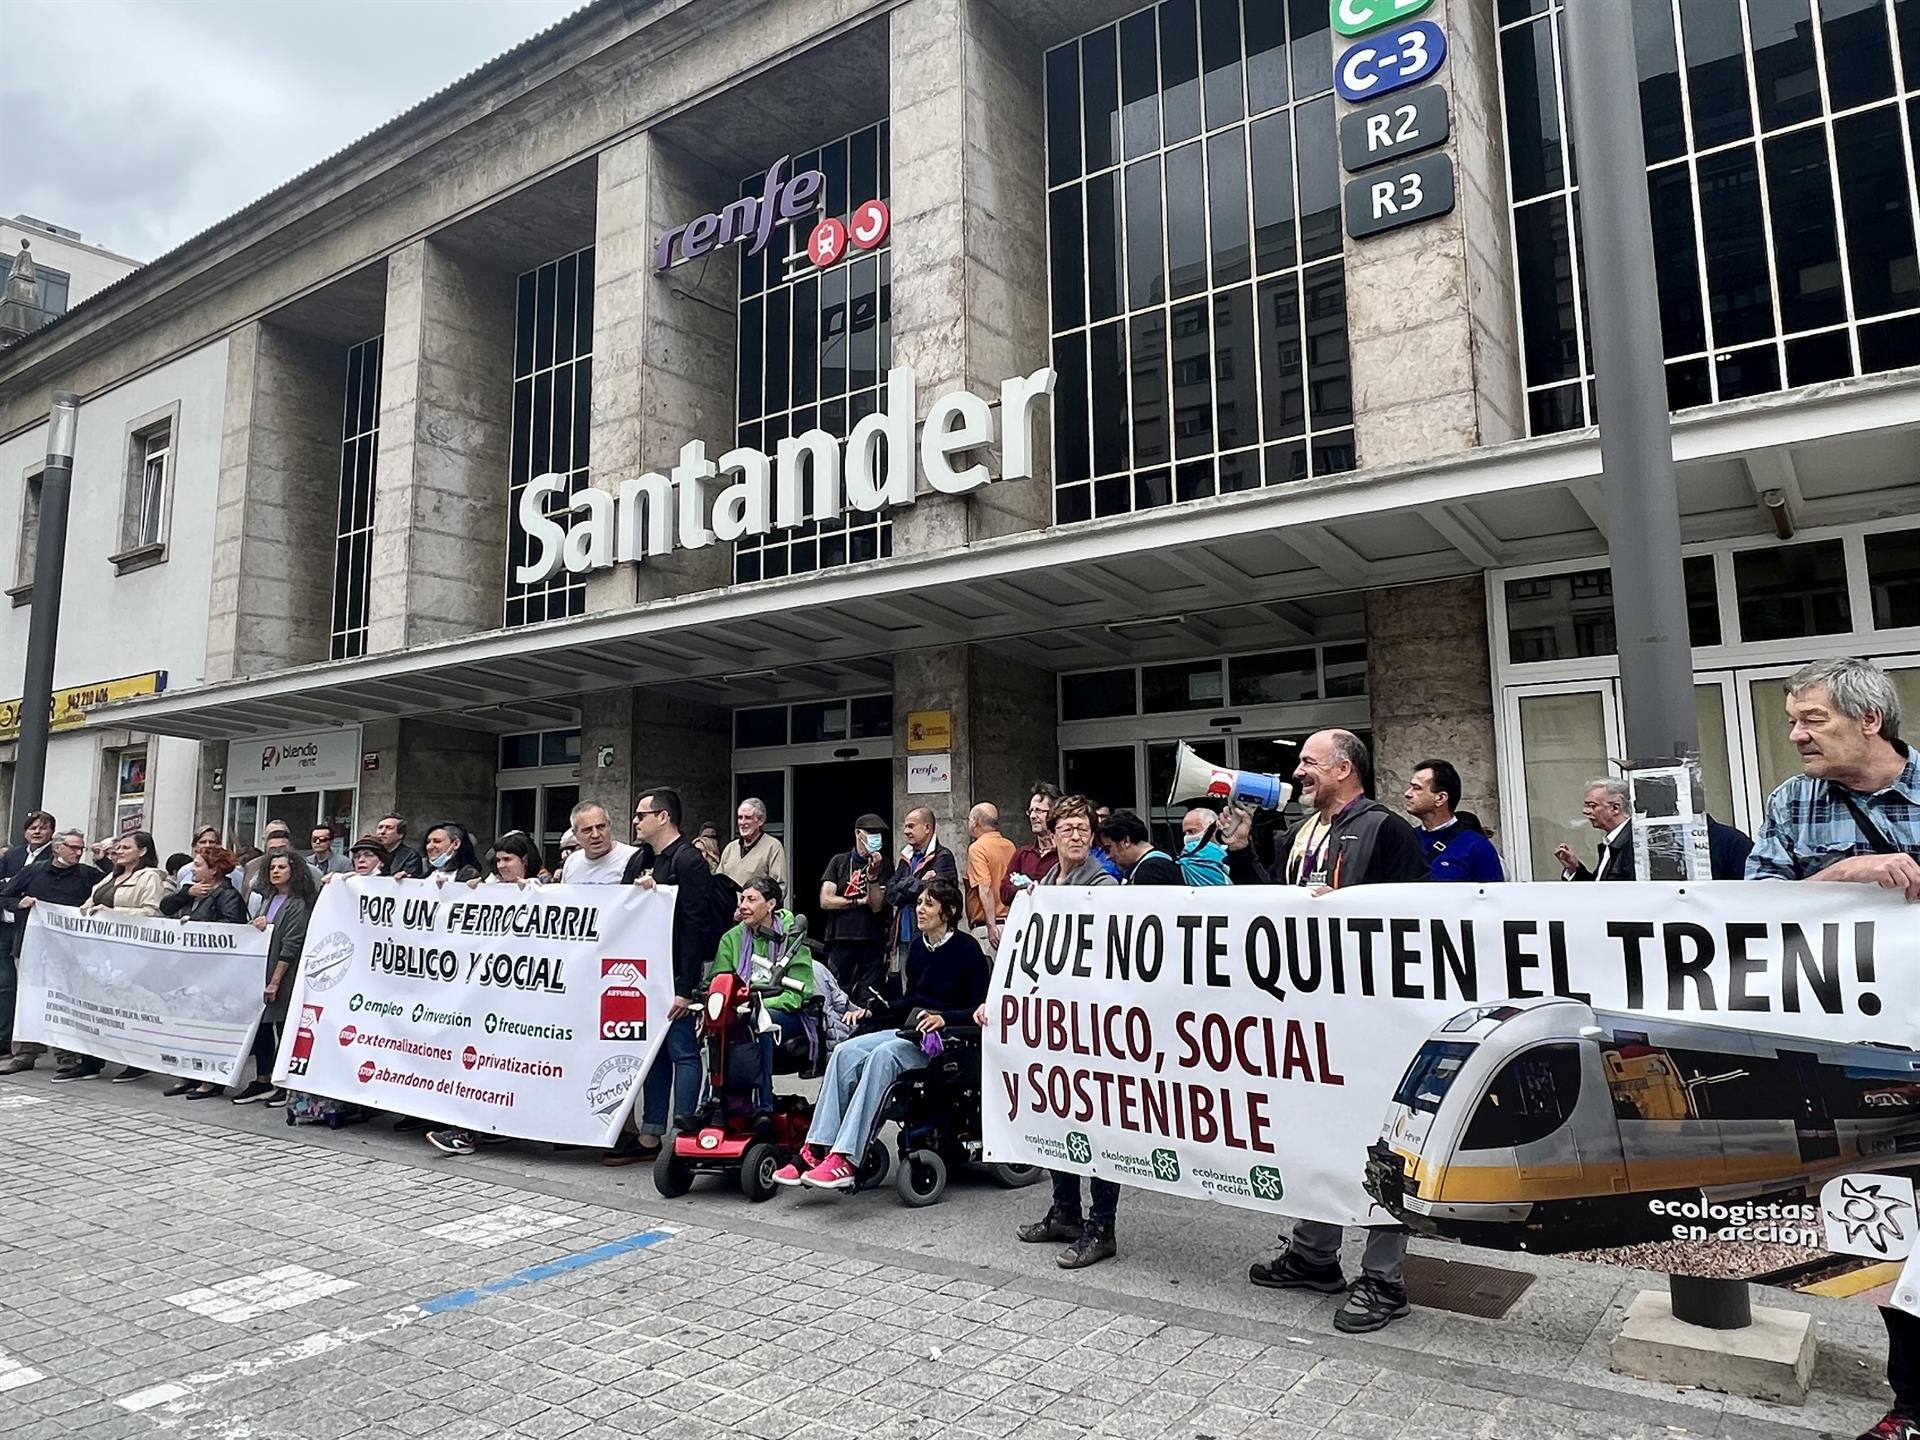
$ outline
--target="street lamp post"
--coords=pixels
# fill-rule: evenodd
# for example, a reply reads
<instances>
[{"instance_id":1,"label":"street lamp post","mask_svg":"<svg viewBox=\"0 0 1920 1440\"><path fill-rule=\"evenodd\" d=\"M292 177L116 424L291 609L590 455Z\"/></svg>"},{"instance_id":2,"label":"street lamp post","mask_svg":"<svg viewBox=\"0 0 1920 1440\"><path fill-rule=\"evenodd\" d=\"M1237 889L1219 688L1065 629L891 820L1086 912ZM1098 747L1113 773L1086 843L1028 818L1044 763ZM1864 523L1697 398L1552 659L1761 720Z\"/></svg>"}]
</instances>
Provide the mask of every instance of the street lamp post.
<instances>
[{"instance_id":1,"label":"street lamp post","mask_svg":"<svg viewBox=\"0 0 1920 1440\"><path fill-rule=\"evenodd\" d=\"M1629 757L1635 764L1680 762L1699 754L1699 737L1650 212L1631 4L1618 0L1569 0L1563 11L1582 204L1580 208L1590 319L1625 735ZM1715 1329L1736 1329L1752 1324L1747 1282L1674 1276L1668 1281L1675 1319Z\"/></svg>"},{"instance_id":2,"label":"street lamp post","mask_svg":"<svg viewBox=\"0 0 1920 1440\"><path fill-rule=\"evenodd\" d=\"M40 502L29 634L22 693L11 836L22 832L28 812L42 808L48 742L51 725L52 687L58 629L79 397L71 392L55 391L52 398L45 467L40 479Z\"/></svg>"}]
</instances>

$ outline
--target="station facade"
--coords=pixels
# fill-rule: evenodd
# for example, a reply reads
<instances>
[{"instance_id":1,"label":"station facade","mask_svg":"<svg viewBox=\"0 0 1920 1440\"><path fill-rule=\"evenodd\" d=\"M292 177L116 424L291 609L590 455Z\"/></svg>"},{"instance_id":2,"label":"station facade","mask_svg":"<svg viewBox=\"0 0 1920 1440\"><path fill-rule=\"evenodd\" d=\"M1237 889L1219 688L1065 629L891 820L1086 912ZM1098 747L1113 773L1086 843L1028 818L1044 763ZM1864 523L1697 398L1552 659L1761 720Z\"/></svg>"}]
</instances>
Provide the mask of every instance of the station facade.
<instances>
[{"instance_id":1,"label":"station facade","mask_svg":"<svg viewBox=\"0 0 1920 1440\"><path fill-rule=\"evenodd\" d=\"M697 824L762 797L806 899L859 814L929 804L956 845L972 801L999 803L1013 833L1031 784L1047 778L1177 827L1167 796L1176 744L1244 769L1290 770L1289 740L1338 724L1372 741L1387 798L1428 755L1453 759L1515 873L1545 876L1553 845L1577 836L1581 790L1623 753L1561 6L1548 0L1441 0L1350 37L1327 0L652 2L590 6L0 354L0 483L28 508L51 389L83 394L59 685L165 673L165 684L87 708L84 809L102 816L106 767L138 752L169 838L205 817L252 842L271 817L365 829L387 809L557 838L576 798L625 807L650 784L678 784ZM1811 657L1864 652L1890 665L1920 716L1920 196L1920 4L1637 0L1643 106L1707 774L1714 812L1747 827L1794 758L1778 716L1778 676ZM134 446L165 414L174 434L165 544L127 526ZM27 615L21 591L0 623L0 666L18 675Z\"/></svg>"}]
</instances>

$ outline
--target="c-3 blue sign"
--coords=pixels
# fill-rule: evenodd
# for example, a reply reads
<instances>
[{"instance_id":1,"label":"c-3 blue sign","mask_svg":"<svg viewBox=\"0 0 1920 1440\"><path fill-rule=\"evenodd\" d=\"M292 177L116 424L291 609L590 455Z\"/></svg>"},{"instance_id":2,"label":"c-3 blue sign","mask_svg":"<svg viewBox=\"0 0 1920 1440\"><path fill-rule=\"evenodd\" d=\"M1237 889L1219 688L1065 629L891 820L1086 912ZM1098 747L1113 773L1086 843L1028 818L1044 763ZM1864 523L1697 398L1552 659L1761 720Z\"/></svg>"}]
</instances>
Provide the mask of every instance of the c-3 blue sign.
<instances>
[{"instance_id":1,"label":"c-3 blue sign","mask_svg":"<svg viewBox=\"0 0 1920 1440\"><path fill-rule=\"evenodd\" d=\"M1341 97L1351 102L1362 103L1421 81L1438 69L1446 57L1447 44L1444 32L1432 21L1419 21L1380 33L1354 44L1341 55L1335 69L1335 86Z\"/></svg>"}]
</instances>

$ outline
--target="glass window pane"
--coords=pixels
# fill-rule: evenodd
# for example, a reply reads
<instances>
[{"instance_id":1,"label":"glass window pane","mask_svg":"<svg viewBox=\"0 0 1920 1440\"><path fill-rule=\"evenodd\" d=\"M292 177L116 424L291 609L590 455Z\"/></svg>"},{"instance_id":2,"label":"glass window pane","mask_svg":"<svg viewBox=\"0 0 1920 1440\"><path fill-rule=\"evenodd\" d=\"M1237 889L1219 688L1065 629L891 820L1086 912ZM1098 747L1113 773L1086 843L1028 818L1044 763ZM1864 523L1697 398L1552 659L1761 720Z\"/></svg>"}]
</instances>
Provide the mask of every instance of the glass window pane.
<instances>
[{"instance_id":1,"label":"glass window pane","mask_svg":"<svg viewBox=\"0 0 1920 1440\"><path fill-rule=\"evenodd\" d=\"M1920 0L1893 0L1906 87L1910 91L1920 87Z\"/></svg>"},{"instance_id":2,"label":"glass window pane","mask_svg":"<svg viewBox=\"0 0 1920 1440\"><path fill-rule=\"evenodd\" d=\"M1874 627L1880 629L1920 626L1920 529L1870 535L1865 538L1866 561Z\"/></svg>"},{"instance_id":3,"label":"glass window pane","mask_svg":"<svg viewBox=\"0 0 1920 1440\"><path fill-rule=\"evenodd\" d=\"M1678 71L1679 63L1670 0L1633 0L1635 37L1644 144L1649 165L1683 154L1687 145Z\"/></svg>"},{"instance_id":4,"label":"glass window pane","mask_svg":"<svg viewBox=\"0 0 1920 1440\"><path fill-rule=\"evenodd\" d=\"M1566 184L1560 113L1556 88L1552 27L1545 18L1504 33L1500 39L1505 92L1512 199L1515 203L1563 188Z\"/></svg>"},{"instance_id":5,"label":"glass window pane","mask_svg":"<svg viewBox=\"0 0 1920 1440\"><path fill-rule=\"evenodd\" d=\"M1135 315L1130 322L1131 361L1130 366L1133 464L1141 468L1166 464L1171 458L1168 387L1168 345L1166 311L1158 309Z\"/></svg>"},{"instance_id":6,"label":"glass window pane","mask_svg":"<svg viewBox=\"0 0 1920 1440\"><path fill-rule=\"evenodd\" d=\"M734 711L735 733L734 744L737 749L787 744L787 711L784 705L754 709L742 709Z\"/></svg>"},{"instance_id":7,"label":"glass window pane","mask_svg":"<svg viewBox=\"0 0 1920 1440\"><path fill-rule=\"evenodd\" d=\"M1752 128L1739 0L1689 0L1681 9L1695 147L1704 149L1748 136Z\"/></svg>"},{"instance_id":8,"label":"glass window pane","mask_svg":"<svg viewBox=\"0 0 1920 1440\"><path fill-rule=\"evenodd\" d=\"M1826 54L1829 90L1834 110L1845 110L1893 95L1894 83L1891 46L1883 0L1820 0L1823 43ZM1920 84L1920 80L1909 74L1908 85Z\"/></svg>"},{"instance_id":9,"label":"glass window pane","mask_svg":"<svg viewBox=\"0 0 1920 1440\"><path fill-rule=\"evenodd\" d=\"M1519 208L1514 212L1526 382L1530 387L1573 378L1579 374L1580 357L1576 337L1575 296L1566 204L1557 198Z\"/></svg>"},{"instance_id":10,"label":"glass window pane","mask_svg":"<svg viewBox=\"0 0 1920 1440\"><path fill-rule=\"evenodd\" d=\"M1714 562L1712 556L1692 556L1684 559L1683 566L1690 643L1695 648L1720 644L1721 633Z\"/></svg>"},{"instance_id":11,"label":"glass window pane","mask_svg":"<svg viewBox=\"0 0 1920 1440\"><path fill-rule=\"evenodd\" d=\"M1124 322L1115 322L1093 328L1090 335L1090 378L1091 386L1094 475L1106 475L1129 468L1129 453L1126 410L1127 385Z\"/></svg>"},{"instance_id":12,"label":"glass window pane","mask_svg":"<svg viewBox=\"0 0 1920 1440\"><path fill-rule=\"evenodd\" d=\"M1242 45L1239 26L1239 0L1200 0L1200 29L1206 125L1212 129L1242 118L1245 113L1242 70Z\"/></svg>"},{"instance_id":13,"label":"glass window pane","mask_svg":"<svg viewBox=\"0 0 1920 1440\"><path fill-rule=\"evenodd\" d=\"M792 743L798 744L847 740L847 704L843 701L836 700L793 705L791 718Z\"/></svg>"},{"instance_id":14,"label":"glass window pane","mask_svg":"<svg viewBox=\"0 0 1920 1440\"><path fill-rule=\"evenodd\" d=\"M1288 0L1288 23L1293 79L1293 92L1296 98L1310 97L1332 89L1333 45L1329 5L1322 0Z\"/></svg>"},{"instance_id":15,"label":"glass window pane","mask_svg":"<svg viewBox=\"0 0 1920 1440\"><path fill-rule=\"evenodd\" d=\"M539 764L539 733L502 736L500 743L500 769L536 768Z\"/></svg>"},{"instance_id":16,"label":"glass window pane","mask_svg":"<svg viewBox=\"0 0 1920 1440\"><path fill-rule=\"evenodd\" d=\"M1706 342L1694 224L1692 186L1686 165L1667 166L1649 173L1649 194L1664 351L1667 356L1693 354L1704 348Z\"/></svg>"},{"instance_id":17,"label":"glass window pane","mask_svg":"<svg viewBox=\"0 0 1920 1440\"><path fill-rule=\"evenodd\" d=\"M1203 300L1174 307L1170 315L1172 394L1176 454L1189 457L1210 453L1214 448L1211 360L1207 306Z\"/></svg>"},{"instance_id":18,"label":"glass window pane","mask_svg":"<svg viewBox=\"0 0 1920 1440\"><path fill-rule=\"evenodd\" d=\"M1708 812L1715 818L1730 824L1733 813L1733 788L1731 760L1727 742L1726 693L1720 684L1696 685L1696 709L1701 748L1700 755L1703 788Z\"/></svg>"},{"instance_id":19,"label":"glass window pane","mask_svg":"<svg viewBox=\"0 0 1920 1440\"><path fill-rule=\"evenodd\" d=\"M1323 654L1324 697L1329 699L1362 696L1368 692L1366 645L1360 643L1325 647Z\"/></svg>"},{"instance_id":20,"label":"glass window pane","mask_svg":"<svg viewBox=\"0 0 1920 1440\"><path fill-rule=\"evenodd\" d=\"M1920 364L1920 317L1909 317L1862 326L1859 333L1861 368L1864 373L1876 373Z\"/></svg>"},{"instance_id":21,"label":"glass window pane","mask_svg":"<svg viewBox=\"0 0 1920 1440\"><path fill-rule=\"evenodd\" d=\"M1267 439L1282 439L1303 434L1307 428L1297 281L1291 276L1261 284L1258 291L1263 402L1263 433Z\"/></svg>"},{"instance_id":22,"label":"glass window pane","mask_svg":"<svg viewBox=\"0 0 1920 1440\"><path fill-rule=\"evenodd\" d=\"M1120 313L1122 308L1122 281L1120 219L1120 172L1112 172L1086 180L1087 277L1089 316L1094 321L1110 318Z\"/></svg>"},{"instance_id":23,"label":"glass window pane","mask_svg":"<svg viewBox=\"0 0 1920 1440\"><path fill-rule=\"evenodd\" d=\"M1714 358L1714 372L1720 400L1728 400L1771 393L1781 388L1778 351L1772 342L1758 346L1717 354Z\"/></svg>"},{"instance_id":24,"label":"glass window pane","mask_svg":"<svg viewBox=\"0 0 1920 1440\"><path fill-rule=\"evenodd\" d=\"M1296 149L1302 260L1312 261L1341 251L1340 183L1332 97L1327 97L1296 108Z\"/></svg>"},{"instance_id":25,"label":"glass window pane","mask_svg":"<svg viewBox=\"0 0 1920 1440\"><path fill-rule=\"evenodd\" d=\"M1130 667L1062 676L1060 691L1062 721L1090 720L1131 716L1136 712L1135 680L1136 671Z\"/></svg>"},{"instance_id":26,"label":"glass window pane","mask_svg":"<svg viewBox=\"0 0 1920 1440\"><path fill-rule=\"evenodd\" d=\"M1216 427L1218 448L1228 451L1260 440L1256 380L1253 298L1251 285L1214 295L1213 304L1214 375L1216 390ZM1343 301L1339 331L1340 373L1344 379L1345 334Z\"/></svg>"},{"instance_id":27,"label":"glass window pane","mask_svg":"<svg viewBox=\"0 0 1920 1440\"><path fill-rule=\"evenodd\" d=\"M1068 186L1049 195L1049 230L1052 324L1057 331L1085 323L1085 261L1081 213L1082 199L1080 186Z\"/></svg>"},{"instance_id":28,"label":"glass window pane","mask_svg":"<svg viewBox=\"0 0 1920 1440\"><path fill-rule=\"evenodd\" d=\"M1820 113L1821 105L1808 0L1747 0L1762 129L1769 130L1811 119Z\"/></svg>"},{"instance_id":29,"label":"glass window pane","mask_svg":"<svg viewBox=\"0 0 1920 1440\"><path fill-rule=\"evenodd\" d=\"M1062 779L1066 793L1085 795L1097 807L1103 805L1115 810L1137 808L1136 749L1133 745L1064 751L1062 757Z\"/></svg>"},{"instance_id":30,"label":"glass window pane","mask_svg":"<svg viewBox=\"0 0 1920 1440\"><path fill-rule=\"evenodd\" d=\"M1232 657L1228 660L1230 705L1241 706L1311 700L1319 698L1319 657L1314 648Z\"/></svg>"},{"instance_id":31,"label":"glass window pane","mask_svg":"<svg viewBox=\"0 0 1920 1440\"><path fill-rule=\"evenodd\" d=\"M1822 334L1789 340L1786 344L1787 365L1786 384L1795 387L1851 376L1854 372L1850 337L1846 330L1833 330Z\"/></svg>"},{"instance_id":32,"label":"glass window pane","mask_svg":"<svg viewBox=\"0 0 1920 1440\"><path fill-rule=\"evenodd\" d=\"M1700 203L1706 255L1709 300L1716 348L1768 337L1775 333L1756 158L1750 145L1699 160Z\"/></svg>"},{"instance_id":33,"label":"glass window pane","mask_svg":"<svg viewBox=\"0 0 1920 1440\"><path fill-rule=\"evenodd\" d=\"M891 695L858 697L850 702L851 727L850 739L882 738L891 734L893 727L893 705Z\"/></svg>"},{"instance_id":34,"label":"glass window pane","mask_svg":"<svg viewBox=\"0 0 1920 1440\"><path fill-rule=\"evenodd\" d=\"M1217 659L1142 667L1141 673L1143 712L1150 714L1220 707L1223 699L1221 665Z\"/></svg>"},{"instance_id":35,"label":"glass window pane","mask_svg":"<svg viewBox=\"0 0 1920 1440\"><path fill-rule=\"evenodd\" d=\"M1521 778L1528 823L1530 874L1533 879L1556 879L1562 871L1552 852L1563 842L1590 853L1593 833L1582 816L1581 807L1589 780L1608 773L1609 746L1602 693L1595 690L1564 694L1523 696L1517 701L1522 752Z\"/></svg>"},{"instance_id":36,"label":"glass window pane","mask_svg":"<svg viewBox=\"0 0 1920 1440\"><path fill-rule=\"evenodd\" d=\"M1207 235L1202 144L1196 143L1168 151L1165 156L1165 188L1171 295L1176 298L1193 294L1205 288L1207 272Z\"/></svg>"},{"instance_id":37,"label":"glass window pane","mask_svg":"<svg viewBox=\"0 0 1920 1440\"><path fill-rule=\"evenodd\" d=\"M1136 310L1146 306L1164 303L1167 297L1166 268L1161 205L1159 161L1150 159L1129 165L1125 173L1126 239L1129 308Z\"/></svg>"},{"instance_id":38,"label":"glass window pane","mask_svg":"<svg viewBox=\"0 0 1920 1440\"><path fill-rule=\"evenodd\" d=\"M1081 173L1080 108L1078 49L1077 42L1071 42L1049 52L1046 61L1048 182L1057 184L1074 178Z\"/></svg>"},{"instance_id":39,"label":"glass window pane","mask_svg":"<svg viewBox=\"0 0 1920 1440\"><path fill-rule=\"evenodd\" d=\"M1761 795L1769 795L1788 777L1802 773L1803 768L1785 716L1782 677L1749 680L1750 701L1754 718L1754 738Z\"/></svg>"},{"instance_id":40,"label":"glass window pane","mask_svg":"<svg viewBox=\"0 0 1920 1440\"><path fill-rule=\"evenodd\" d=\"M1287 53L1283 8L1274 0L1244 0L1242 14L1247 56L1247 82L1250 114L1257 114L1285 103L1288 98Z\"/></svg>"},{"instance_id":41,"label":"glass window pane","mask_svg":"<svg viewBox=\"0 0 1920 1440\"><path fill-rule=\"evenodd\" d=\"M1091 473L1091 453L1088 423L1087 332L1076 332L1054 341L1052 356L1057 378L1053 409L1053 426L1056 480L1062 484L1087 479Z\"/></svg>"},{"instance_id":42,"label":"glass window pane","mask_svg":"<svg viewBox=\"0 0 1920 1440\"><path fill-rule=\"evenodd\" d=\"M1838 539L1736 552L1733 558L1741 637L1746 643L1845 632L1851 628L1843 543Z\"/></svg>"},{"instance_id":43,"label":"glass window pane","mask_svg":"<svg viewBox=\"0 0 1920 1440\"><path fill-rule=\"evenodd\" d=\"M1218 286L1233 284L1251 277L1251 265L1247 179L1244 132L1239 127L1208 139L1209 228L1211 239L1213 285Z\"/></svg>"},{"instance_id":44,"label":"glass window pane","mask_svg":"<svg viewBox=\"0 0 1920 1440\"><path fill-rule=\"evenodd\" d=\"M846 395L849 340L848 267L840 266L826 273L820 281L820 392L822 399ZM745 331L743 322L743 350L745 346ZM1082 267L1076 262L1076 275ZM743 413L742 420L752 418Z\"/></svg>"},{"instance_id":45,"label":"glass window pane","mask_svg":"<svg viewBox=\"0 0 1920 1440\"><path fill-rule=\"evenodd\" d=\"M1110 26L1083 37L1081 44L1085 168L1090 173L1114 164L1119 157L1119 100L1115 28Z\"/></svg>"},{"instance_id":46,"label":"glass window pane","mask_svg":"<svg viewBox=\"0 0 1920 1440\"><path fill-rule=\"evenodd\" d=\"M541 764L548 766L576 765L580 759L581 733L578 729L544 732L541 736Z\"/></svg>"},{"instance_id":47,"label":"glass window pane","mask_svg":"<svg viewBox=\"0 0 1920 1440\"><path fill-rule=\"evenodd\" d=\"M818 281L810 278L796 282L793 289L792 342L793 351L792 400L796 406L812 405L818 400L819 334L819 310Z\"/></svg>"},{"instance_id":48,"label":"glass window pane","mask_svg":"<svg viewBox=\"0 0 1920 1440\"><path fill-rule=\"evenodd\" d=\"M1256 269L1262 273L1294 265L1297 259L1294 207L1291 135L1287 116L1280 113L1255 122L1250 128L1252 165L1251 172L1254 237Z\"/></svg>"},{"instance_id":49,"label":"glass window pane","mask_svg":"<svg viewBox=\"0 0 1920 1440\"><path fill-rule=\"evenodd\" d=\"M1825 131L1815 126L1770 139L1766 145L1767 172L1783 328L1792 331L1845 322L1846 308Z\"/></svg>"},{"instance_id":50,"label":"glass window pane","mask_svg":"<svg viewBox=\"0 0 1920 1440\"><path fill-rule=\"evenodd\" d=\"M1158 7L1162 98L1166 144L1170 145L1201 133L1201 115L1196 0L1170 0Z\"/></svg>"},{"instance_id":51,"label":"glass window pane","mask_svg":"<svg viewBox=\"0 0 1920 1440\"><path fill-rule=\"evenodd\" d=\"M1616 653L1610 570L1600 569L1506 581L1504 598L1509 635L1510 662L1517 664L1572 658L1588 658Z\"/></svg>"},{"instance_id":52,"label":"glass window pane","mask_svg":"<svg viewBox=\"0 0 1920 1440\"><path fill-rule=\"evenodd\" d=\"M1351 379L1343 266L1335 264L1316 268L1305 273L1305 326L1308 372L1310 425L1316 432L1353 423Z\"/></svg>"},{"instance_id":53,"label":"glass window pane","mask_svg":"<svg viewBox=\"0 0 1920 1440\"><path fill-rule=\"evenodd\" d=\"M1833 122L1856 315L1875 315L1920 306L1920 266L1917 262L1911 204L1914 177L1908 172L1897 107L1889 106Z\"/></svg>"},{"instance_id":54,"label":"glass window pane","mask_svg":"<svg viewBox=\"0 0 1920 1440\"><path fill-rule=\"evenodd\" d=\"M1121 89L1123 108L1122 128L1125 154L1131 158L1159 148L1161 141L1154 13L1148 10L1138 12L1120 23L1119 30Z\"/></svg>"}]
</instances>

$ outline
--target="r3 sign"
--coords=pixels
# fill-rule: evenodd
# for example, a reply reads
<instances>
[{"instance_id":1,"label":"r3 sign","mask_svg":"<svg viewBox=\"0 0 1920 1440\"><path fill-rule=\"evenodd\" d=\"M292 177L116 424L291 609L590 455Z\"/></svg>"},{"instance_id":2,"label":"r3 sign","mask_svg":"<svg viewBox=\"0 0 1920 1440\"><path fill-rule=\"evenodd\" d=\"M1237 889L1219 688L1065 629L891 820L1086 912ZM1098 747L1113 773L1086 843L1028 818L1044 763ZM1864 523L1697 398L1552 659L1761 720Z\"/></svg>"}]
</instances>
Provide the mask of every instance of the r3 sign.
<instances>
[{"instance_id":1,"label":"r3 sign","mask_svg":"<svg viewBox=\"0 0 1920 1440\"><path fill-rule=\"evenodd\" d=\"M1428 7L1433 0L1333 0L1331 11L1332 24L1338 33L1349 37L1361 35L1388 23L1409 18Z\"/></svg>"},{"instance_id":2,"label":"r3 sign","mask_svg":"<svg viewBox=\"0 0 1920 1440\"><path fill-rule=\"evenodd\" d=\"M1335 88L1343 99L1358 104L1419 82L1436 71L1446 58L1447 44L1444 32L1431 21L1417 21L1359 42L1343 52L1335 68Z\"/></svg>"}]
</instances>

